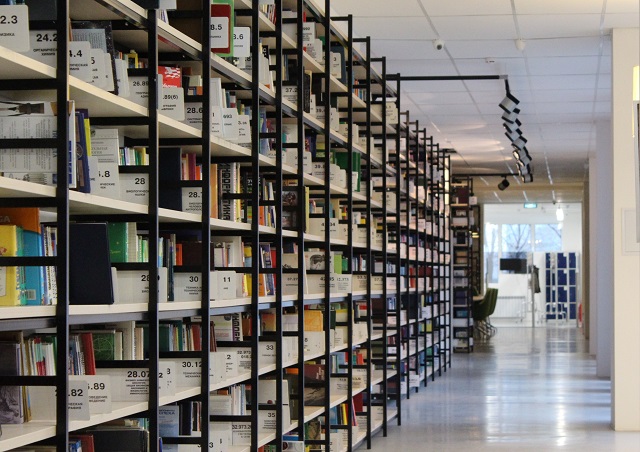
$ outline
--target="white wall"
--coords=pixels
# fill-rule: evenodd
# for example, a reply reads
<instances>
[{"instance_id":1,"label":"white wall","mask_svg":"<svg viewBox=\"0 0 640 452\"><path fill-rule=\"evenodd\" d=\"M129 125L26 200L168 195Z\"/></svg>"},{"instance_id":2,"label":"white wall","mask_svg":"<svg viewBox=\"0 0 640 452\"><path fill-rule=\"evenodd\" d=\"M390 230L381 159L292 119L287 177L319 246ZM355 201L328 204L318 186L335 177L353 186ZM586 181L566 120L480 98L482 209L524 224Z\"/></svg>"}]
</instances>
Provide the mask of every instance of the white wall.
<instances>
[{"instance_id":1,"label":"white wall","mask_svg":"<svg viewBox=\"0 0 640 452\"><path fill-rule=\"evenodd\" d=\"M589 172L590 207L589 211L590 277L590 318L591 322L590 331L590 351L596 355L596 372L598 377L605 378L611 378L613 356L613 305L612 301L613 287L613 267L614 263L613 250L613 205L611 201L613 197L613 186L611 182L613 175L613 160L611 126L611 121L599 121L596 127L596 154L590 157Z\"/></svg>"},{"instance_id":2,"label":"white wall","mask_svg":"<svg viewBox=\"0 0 640 452\"><path fill-rule=\"evenodd\" d=\"M614 430L627 431L640 431L640 254L627 254L623 252L622 229L622 214L624 209L636 209L635 178L635 162L633 138L633 80L633 66L638 65L640 50L640 29L614 29L613 33L612 52L612 137L613 159L613 227L611 231L598 230L598 238L604 238L613 233L614 279L613 301L614 305L612 395L612 419Z\"/></svg>"}]
</instances>

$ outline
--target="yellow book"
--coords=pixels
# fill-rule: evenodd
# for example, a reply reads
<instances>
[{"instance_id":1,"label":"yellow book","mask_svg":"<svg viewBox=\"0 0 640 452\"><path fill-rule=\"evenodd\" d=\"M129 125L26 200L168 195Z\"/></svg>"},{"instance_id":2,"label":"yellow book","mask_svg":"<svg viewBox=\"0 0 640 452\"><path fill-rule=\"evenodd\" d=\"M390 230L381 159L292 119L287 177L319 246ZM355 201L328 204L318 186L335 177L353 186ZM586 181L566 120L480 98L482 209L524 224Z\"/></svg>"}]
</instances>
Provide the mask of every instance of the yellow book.
<instances>
[{"instance_id":1,"label":"yellow book","mask_svg":"<svg viewBox=\"0 0 640 452\"><path fill-rule=\"evenodd\" d=\"M321 332L324 331L323 326L323 311L319 310L304 310L304 331L317 331Z\"/></svg>"},{"instance_id":2,"label":"yellow book","mask_svg":"<svg viewBox=\"0 0 640 452\"><path fill-rule=\"evenodd\" d=\"M22 267L0 267L0 306L14 306L24 304L24 284ZM15 225L0 225L0 256L16 257L22 255L21 239L22 229Z\"/></svg>"}]
</instances>

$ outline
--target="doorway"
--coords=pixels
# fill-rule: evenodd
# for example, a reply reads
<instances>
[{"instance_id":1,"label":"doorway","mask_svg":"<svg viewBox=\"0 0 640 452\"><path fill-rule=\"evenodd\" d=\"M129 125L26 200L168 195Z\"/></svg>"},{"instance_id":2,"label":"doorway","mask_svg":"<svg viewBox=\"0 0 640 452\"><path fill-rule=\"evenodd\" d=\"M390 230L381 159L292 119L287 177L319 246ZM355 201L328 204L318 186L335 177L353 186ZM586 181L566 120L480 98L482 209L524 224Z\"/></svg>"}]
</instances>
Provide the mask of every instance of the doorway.
<instances>
[{"instance_id":1,"label":"doorway","mask_svg":"<svg viewBox=\"0 0 640 452\"><path fill-rule=\"evenodd\" d=\"M510 326L533 327L558 326L575 327L580 326L582 309L581 303L582 231L582 205L578 203L529 203L524 204L487 204L483 206L483 278L484 288L498 288L498 301L491 322L497 326Z\"/></svg>"}]
</instances>

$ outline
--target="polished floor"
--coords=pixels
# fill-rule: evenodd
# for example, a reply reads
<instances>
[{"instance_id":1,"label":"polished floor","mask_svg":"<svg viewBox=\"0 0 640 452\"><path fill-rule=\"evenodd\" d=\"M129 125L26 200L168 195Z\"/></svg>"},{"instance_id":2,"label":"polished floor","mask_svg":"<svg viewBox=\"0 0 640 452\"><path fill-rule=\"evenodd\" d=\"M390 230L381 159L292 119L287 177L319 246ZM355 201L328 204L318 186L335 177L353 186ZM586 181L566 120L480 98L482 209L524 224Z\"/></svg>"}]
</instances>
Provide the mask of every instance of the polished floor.
<instances>
[{"instance_id":1,"label":"polished floor","mask_svg":"<svg viewBox=\"0 0 640 452\"><path fill-rule=\"evenodd\" d=\"M595 362L586 352L586 344L578 329L563 327L531 328L503 328L487 344L477 343L475 353L467 355L454 354L453 366L442 376L403 402L402 425L392 424L387 439L378 435L372 443L373 451L536 451L564 450L569 451L640 451L640 433L615 433L610 426L610 382L595 378Z\"/></svg>"}]
</instances>

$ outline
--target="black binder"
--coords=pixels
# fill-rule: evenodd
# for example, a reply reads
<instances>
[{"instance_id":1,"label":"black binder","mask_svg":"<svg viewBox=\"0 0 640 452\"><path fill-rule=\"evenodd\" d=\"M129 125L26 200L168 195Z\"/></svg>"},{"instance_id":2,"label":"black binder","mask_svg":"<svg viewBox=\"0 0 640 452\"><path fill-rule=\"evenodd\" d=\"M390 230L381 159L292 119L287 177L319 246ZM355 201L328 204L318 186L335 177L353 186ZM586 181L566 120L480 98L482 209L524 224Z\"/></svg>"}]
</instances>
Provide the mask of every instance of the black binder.
<instances>
[{"instance_id":1,"label":"black binder","mask_svg":"<svg viewBox=\"0 0 640 452\"><path fill-rule=\"evenodd\" d=\"M113 304L114 300L107 223L70 223L69 228L69 302L73 305L84 305Z\"/></svg>"}]
</instances>

